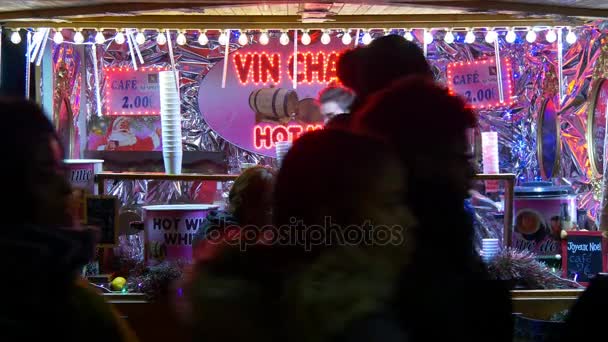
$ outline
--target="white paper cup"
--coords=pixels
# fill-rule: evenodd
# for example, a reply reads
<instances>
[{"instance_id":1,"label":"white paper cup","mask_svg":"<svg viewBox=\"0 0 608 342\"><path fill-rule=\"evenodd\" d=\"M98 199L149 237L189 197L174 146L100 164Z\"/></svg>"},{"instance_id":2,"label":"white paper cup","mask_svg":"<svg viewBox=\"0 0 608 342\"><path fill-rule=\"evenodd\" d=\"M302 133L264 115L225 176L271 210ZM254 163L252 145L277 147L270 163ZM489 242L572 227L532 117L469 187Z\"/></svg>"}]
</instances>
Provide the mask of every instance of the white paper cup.
<instances>
[{"instance_id":1,"label":"white paper cup","mask_svg":"<svg viewBox=\"0 0 608 342\"><path fill-rule=\"evenodd\" d=\"M163 151L163 156L165 169L165 173L170 174L181 174L182 162L183 152L181 151L171 152L167 151Z\"/></svg>"},{"instance_id":2,"label":"white paper cup","mask_svg":"<svg viewBox=\"0 0 608 342\"><path fill-rule=\"evenodd\" d=\"M161 134L166 134L170 135L181 136L182 135L181 124L175 124L177 125L173 125L163 126L161 130Z\"/></svg>"},{"instance_id":3,"label":"white paper cup","mask_svg":"<svg viewBox=\"0 0 608 342\"><path fill-rule=\"evenodd\" d=\"M182 137L180 133L180 135L167 135L163 134L162 137L163 142L168 143L173 143L175 144L180 143L181 145L182 141Z\"/></svg>"},{"instance_id":4,"label":"white paper cup","mask_svg":"<svg viewBox=\"0 0 608 342\"><path fill-rule=\"evenodd\" d=\"M482 246L485 247L499 247L499 243L498 239L483 239L482 242Z\"/></svg>"},{"instance_id":5,"label":"white paper cup","mask_svg":"<svg viewBox=\"0 0 608 342\"><path fill-rule=\"evenodd\" d=\"M182 143L163 142L163 150L165 151L174 150L178 149L182 151L183 147Z\"/></svg>"}]
</instances>

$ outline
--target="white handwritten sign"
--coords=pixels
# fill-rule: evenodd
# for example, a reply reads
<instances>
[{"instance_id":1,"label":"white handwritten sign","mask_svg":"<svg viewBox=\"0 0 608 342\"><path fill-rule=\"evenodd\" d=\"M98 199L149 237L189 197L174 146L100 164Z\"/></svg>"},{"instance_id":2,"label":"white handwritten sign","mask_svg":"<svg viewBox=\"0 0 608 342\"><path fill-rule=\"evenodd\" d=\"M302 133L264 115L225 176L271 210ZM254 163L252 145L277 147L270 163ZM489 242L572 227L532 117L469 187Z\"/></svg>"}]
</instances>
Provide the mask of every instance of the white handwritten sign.
<instances>
[{"instance_id":1,"label":"white handwritten sign","mask_svg":"<svg viewBox=\"0 0 608 342\"><path fill-rule=\"evenodd\" d=\"M480 108L480 109L512 104L512 87L510 62L507 58L501 62L501 70L503 94L503 102L500 101L498 82L498 70L494 57L489 59L466 62L457 62L448 64L447 69L448 78L447 83L450 93L462 96L474 108Z\"/></svg>"},{"instance_id":2,"label":"white handwritten sign","mask_svg":"<svg viewBox=\"0 0 608 342\"><path fill-rule=\"evenodd\" d=\"M141 68L137 70L126 68L110 68L104 69L105 77L105 92L104 113L107 115L160 115L160 102L159 97L160 91L158 77L158 73L166 68L152 67L149 68Z\"/></svg>"}]
</instances>

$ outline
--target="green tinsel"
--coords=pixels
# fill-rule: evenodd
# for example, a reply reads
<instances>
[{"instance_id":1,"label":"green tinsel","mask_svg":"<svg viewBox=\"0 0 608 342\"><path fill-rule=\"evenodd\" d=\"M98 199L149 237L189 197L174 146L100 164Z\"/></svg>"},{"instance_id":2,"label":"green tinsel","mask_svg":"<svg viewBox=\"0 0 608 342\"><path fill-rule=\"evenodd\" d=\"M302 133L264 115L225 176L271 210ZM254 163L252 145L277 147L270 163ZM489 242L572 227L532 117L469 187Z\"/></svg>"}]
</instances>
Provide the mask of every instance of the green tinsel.
<instances>
[{"instance_id":1,"label":"green tinsel","mask_svg":"<svg viewBox=\"0 0 608 342\"><path fill-rule=\"evenodd\" d=\"M575 282L562 278L536 259L534 254L530 252L517 250L508 248L504 250L491 261L488 265L488 269L491 275L494 279L506 281L512 281L516 287L527 289L557 289L580 288L582 286Z\"/></svg>"}]
</instances>

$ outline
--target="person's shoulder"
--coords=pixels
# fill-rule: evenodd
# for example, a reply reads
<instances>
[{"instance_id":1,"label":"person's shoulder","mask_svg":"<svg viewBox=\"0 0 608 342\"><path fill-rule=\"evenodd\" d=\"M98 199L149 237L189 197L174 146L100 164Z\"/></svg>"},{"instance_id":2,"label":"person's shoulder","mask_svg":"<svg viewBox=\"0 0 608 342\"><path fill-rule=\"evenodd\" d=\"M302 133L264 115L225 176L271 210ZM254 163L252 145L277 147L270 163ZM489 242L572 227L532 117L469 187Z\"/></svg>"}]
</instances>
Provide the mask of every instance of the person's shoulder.
<instances>
[{"instance_id":1,"label":"person's shoulder","mask_svg":"<svg viewBox=\"0 0 608 342\"><path fill-rule=\"evenodd\" d=\"M74 325L76 329L80 329L89 336L95 336L99 340L103 339L121 342L136 342L138 339L118 313L111 305L106 302L102 295L91 288L89 284L82 280L78 280L71 291L72 294L69 301L69 306L74 310L75 316L80 322Z\"/></svg>"},{"instance_id":2,"label":"person's shoulder","mask_svg":"<svg viewBox=\"0 0 608 342\"><path fill-rule=\"evenodd\" d=\"M343 333L338 336L333 342L366 342L370 341L397 342L404 342L408 341L407 333L403 329L396 318L392 315L386 312L379 313L376 313L354 321L349 324Z\"/></svg>"}]
</instances>

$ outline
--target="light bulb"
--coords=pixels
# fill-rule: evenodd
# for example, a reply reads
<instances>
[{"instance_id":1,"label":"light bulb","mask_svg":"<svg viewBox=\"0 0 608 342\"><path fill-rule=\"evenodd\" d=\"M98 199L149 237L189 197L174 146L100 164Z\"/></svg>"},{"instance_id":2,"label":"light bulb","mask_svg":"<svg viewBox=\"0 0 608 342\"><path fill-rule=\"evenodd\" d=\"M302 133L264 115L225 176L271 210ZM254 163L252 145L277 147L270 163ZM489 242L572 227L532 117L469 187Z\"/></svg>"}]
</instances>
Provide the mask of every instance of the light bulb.
<instances>
[{"instance_id":1,"label":"light bulb","mask_svg":"<svg viewBox=\"0 0 608 342\"><path fill-rule=\"evenodd\" d=\"M280 37L280 43L281 45L285 45L289 44L290 39L286 32L283 32Z\"/></svg>"},{"instance_id":2,"label":"light bulb","mask_svg":"<svg viewBox=\"0 0 608 342\"><path fill-rule=\"evenodd\" d=\"M511 43L512 43L516 40L517 36L514 30L512 29L508 31L505 37L506 42Z\"/></svg>"},{"instance_id":3,"label":"light bulb","mask_svg":"<svg viewBox=\"0 0 608 342\"><path fill-rule=\"evenodd\" d=\"M308 32L304 32L301 38L301 43L304 45L309 45L311 42L311 38Z\"/></svg>"},{"instance_id":4,"label":"light bulb","mask_svg":"<svg viewBox=\"0 0 608 342\"><path fill-rule=\"evenodd\" d=\"M159 32L156 38L156 40L157 44L162 46L163 45L167 43L167 39L165 34L163 32Z\"/></svg>"},{"instance_id":5,"label":"light bulb","mask_svg":"<svg viewBox=\"0 0 608 342\"><path fill-rule=\"evenodd\" d=\"M351 44L352 40L352 38L349 32L344 32L344 35L342 37L342 42L344 45L348 45Z\"/></svg>"},{"instance_id":6,"label":"light bulb","mask_svg":"<svg viewBox=\"0 0 608 342\"><path fill-rule=\"evenodd\" d=\"M208 38L205 32L201 32L199 35L198 39L198 43L203 46L208 44Z\"/></svg>"},{"instance_id":7,"label":"light bulb","mask_svg":"<svg viewBox=\"0 0 608 342\"><path fill-rule=\"evenodd\" d=\"M475 35L472 30L470 31L468 31L465 37L464 43L470 44L474 43L476 38Z\"/></svg>"},{"instance_id":8,"label":"light bulb","mask_svg":"<svg viewBox=\"0 0 608 342\"><path fill-rule=\"evenodd\" d=\"M259 43L263 45L267 45L269 42L269 37L267 33L266 32L262 32L260 35L259 39Z\"/></svg>"},{"instance_id":9,"label":"light bulb","mask_svg":"<svg viewBox=\"0 0 608 342\"><path fill-rule=\"evenodd\" d=\"M176 43L179 45L185 45L186 43L186 38L183 32L179 32L179 33L176 39Z\"/></svg>"},{"instance_id":10,"label":"light bulb","mask_svg":"<svg viewBox=\"0 0 608 342\"><path fill-rule=\"evenodd\" d=\"M84 38L83 34L79 31L76 31L75 36L74 34L73 40L75 44L81 44L84 42Z\"/></svg>"},{"instance_id":11,"label":"light bulb","mask_svg":"<svg viewBox=\"0 0 608 342\"><path fill-rule=\"evenodd\" d=\"M409 41L413 41L414 39L414 37L411 31L409 31L409 30L405 33L404 38Z\"/></svg>"},{"instance_id":12,"label":"light bulb","mask_svg":"<svg viewBox=\"0 0 608 342\"><path fill-rule=\"evenodd\" d=\"M424 36L424 43L428 45L432 43L433 41L433 36L432 32L429 31L425 31Z\"/></svg>"},{"instance_id":13,"label":"light bulb","mask_svg":"<svg viewBox=\"0 0 608 342\"><path fill-rule=\"evenodd\" d=\"M371 43L372 39L371 34L368 32L366 32L362 38L362 43L365 45L367 45Z\"/></svg>"},{"instance_id":14,"label":"light bulb","mask_svg":"<svg viewBox=\"0 0 608 342\"><path fill-rule=\"evenodd\" d=\"M330 35L326 32L324 32L321 38L321 43L325 45L329 44L331 40Z\"/></svg>"},{"instance_id":15,"label":"light bulb","mask_svg":"<svg viewBox=\"0 0 608 342\"><path fill-rule=\"evenodd\" d=\"M145 34L144 36L143 32L138 32L135 38L135 40L138 45L141 45L145 43L146 39Z\"/></svg>"},{"instance_id":16,"label":"light bulb","mask_svg":"<svg viewBox=\"0 0 608 342\"><path fill-rule=\"evenodd\" d=\"M526 35L526 41L530 43L534 43L535 42L537 37L536 33L533 30L529 30Z\"/></svg>"},{"instance_id":17,"label":"light bulb","mask_svg":"<svg viewBox=\"0 0 608 342\"><path fill-rule=\"evenodd\" d=\"M58 45L62 44L64 40L63 36L61 32L61 30L57 31L56 31L53 37L53 39L54 43ZM12 41L12 36L11 39Z\"/></svg>"},{"instance_id":18,"label":"light bulb","mask_svg":"<svg viewBox=\"0 0 608 342\"><path fill-rule=\"evenodd\" d=\"M498 36L496 32L497 31L492 30L488 30L485 37L485 41L489 44L491 44L495 42Z\"/></svg>"},{"instance_id":19,"label":"light bulb","mask_svg":"<svg viewBox=\"0 0 608 342\"><path fill-rule=\"evenodd\" d=\"M123 44L125 42L125 38L124 34L120 31L118 31L115 36L114 39L114 41L118 44Z\"/></svg>"},{"instance_id":20,"label":"light bulb","mask_svg":"<svg viewBox=\"0 0 608 342\"><path fill-rule=\"evenodd\" d=\"M21 37L18 31L13 31L10 38L11 42L15 44L19 44L21 41Z\"/></svg>"},{"instance_id":21,"label":"light bulb","mask_svg":"<svg viewBox=\"0 0 608 342\"><path fill-rule=\"evenodd\" d=\"M573 44L577 41L577 37L575 33L571 30L569 28L569 31L567 35L566 36L566 42L569 44Z\"/></svg>"},{"instance_id":22,"label":"light bulb","mask_svg":"<svg viewBox=\"0 0 608 342\"><path fill-rule=\"evenodd\" d=\"M553 29L549 29L551 30L547 31L545 38L548 43L552 43L556 41L557 37L556 33Z\"/></svg>"},{"instance_id":23,"label":"light bulb","mask_svg":"<svg viewBox=\"0 0 608 342\"><path fill-rule=\"evenodd\" d=\"M249 41L247 36L245 32L241 32L241 33L238 39L238 43L243 46L248 44Z\"/></svg>"},{"instance_id":24,"label":"light bulb","mask_svg":"<svg viewBox=\"0 0 608 342\"><path fill-rule=\"evenodd\" d=\"M444 37L444 42L448 44L452 44L454 42L455 38L452 32L451 31L447 31Z\"/></svg>"},{"instance_id":25,"label":"light bulb","mask_svg":"<svg viewBox=\"0 0 608 342\"><path fill-rule=\"evenodd\" d=\"M96 44L98 44L100 45L105 43L105 38L104 34L100 31L99 30L96 34L95 39Z\"/></svg>"},{"instance_id":26,"label":"light bulb","mask_svg":"<svg viewBox=\"0 0 608 342\"><path fill-rule=\"evenodd\" d=\"M218 43L223 46L224 45L228 44L229 40L228 35L224 32L222 32L219 37L218 39Z\"/></svg>"}]
</instances>

